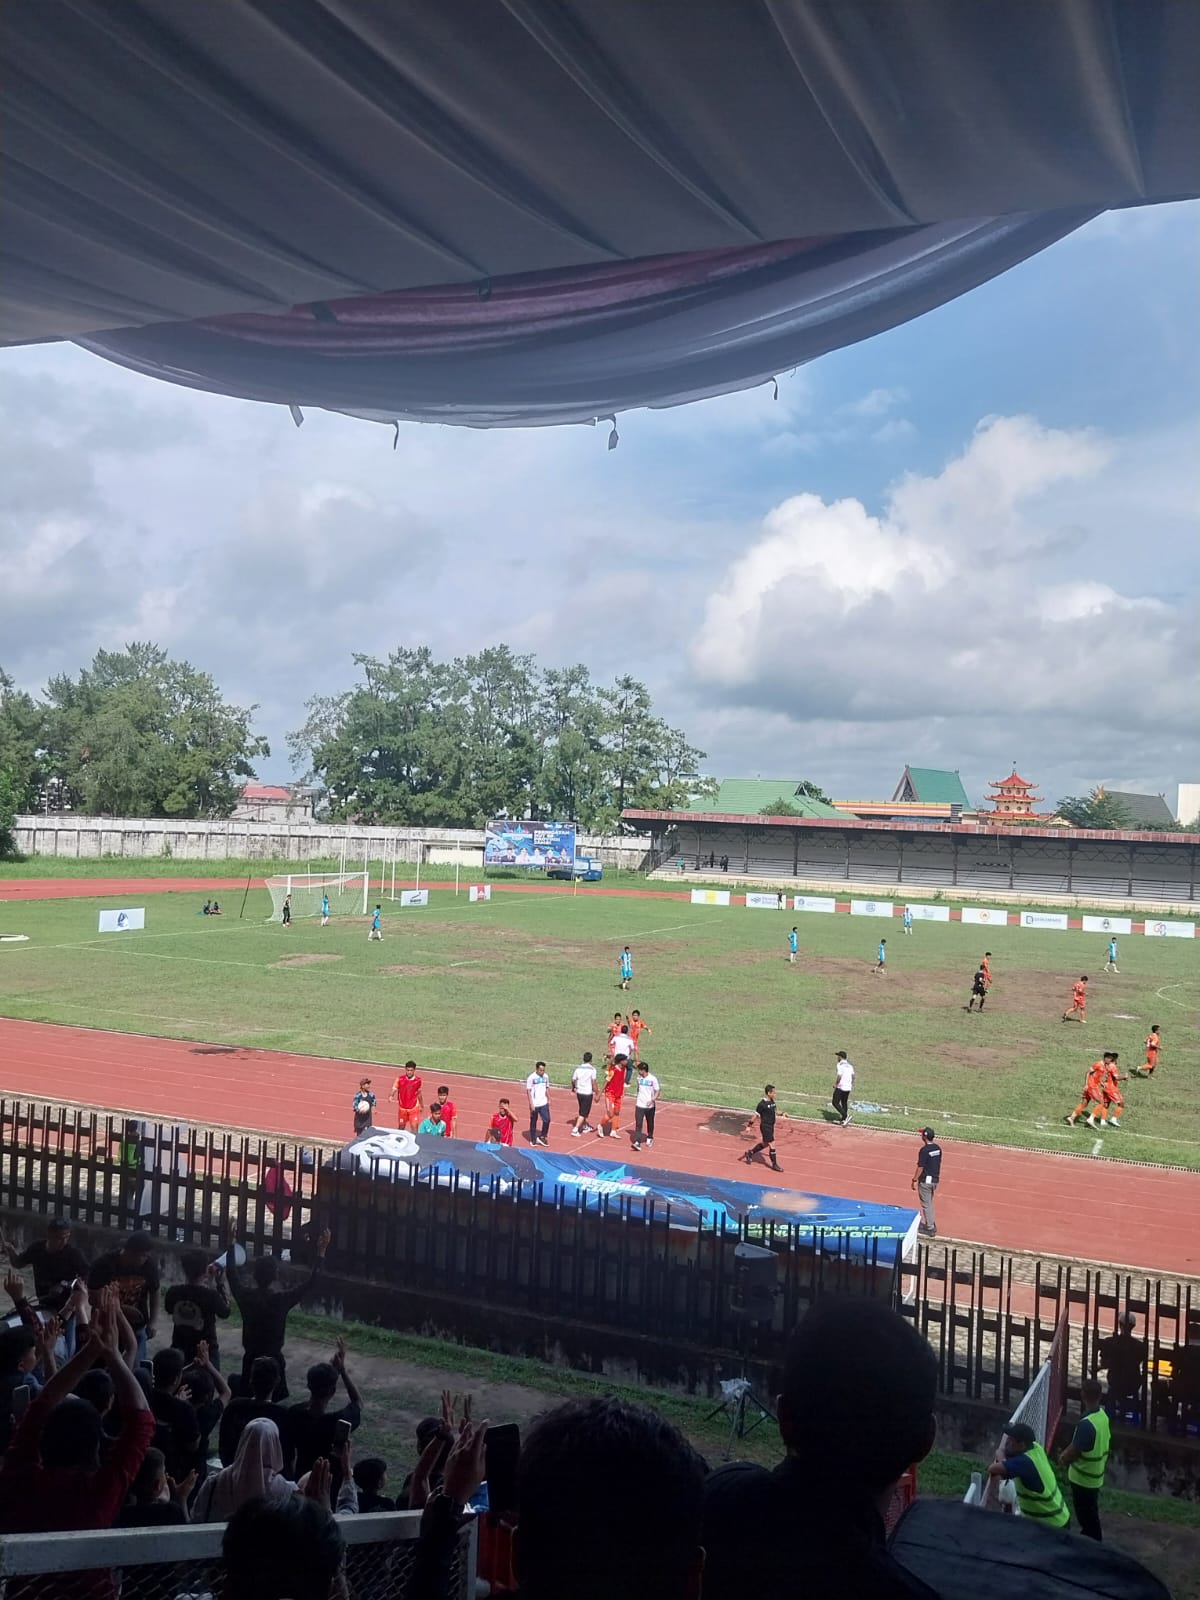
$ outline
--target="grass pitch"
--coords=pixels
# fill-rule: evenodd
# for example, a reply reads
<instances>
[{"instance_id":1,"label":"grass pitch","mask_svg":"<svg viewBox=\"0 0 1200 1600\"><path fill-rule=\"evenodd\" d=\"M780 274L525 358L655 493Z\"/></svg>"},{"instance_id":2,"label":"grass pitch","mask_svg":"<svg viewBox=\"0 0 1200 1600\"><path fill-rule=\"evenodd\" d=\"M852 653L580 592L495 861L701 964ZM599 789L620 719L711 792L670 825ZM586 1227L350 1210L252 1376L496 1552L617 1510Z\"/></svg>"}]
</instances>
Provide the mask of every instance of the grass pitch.
<instances>
[{"instance_id":1,"label":"grass pitch","mask_svg":"<svg viewBox=\"0 0 1200 1600\"><path fill-rule=\"evenodd\" d=\"M596 895L498 893L485 905L434 881L430 906L405 910L384 901L384 941L371 944L361 916L272 925L265 890L251 891L242 920L231 892L221 919L202 918L196 893L147 895L145 933L97 935L98 899L0 904L0 932L26 933L27 944L0 943L0 1015L389 1063L412 1055L438 1073L522 1078L540 1056L560 1083L586 1047L599 1055L612 1012L638 1006L654 1030L643 1046L668 1098L750 1107L771 1080L788 1115L826 1116L835 1049L846 1048L857 1067L856 1122L909 1129L927 1120L960 1138L1200 1167L1190 1088L1200 1068L1200 949L1194 941L1123 937L1120 977L1104 977L1105 938L1093 934L926 923L905 938L897 921L698 906L683 901ZM1119 1050L1123 1067L1137 1065L1150 1022L1160 1022L1164 1048L1155 1080L1127 1083L1125 1127L1103 1137L1061 1121L1077 1100L1087 1064L1105 1049ZM995 983L983 1015L965 1012L972 974L985 947L992 951ZM1092 979L1088 1025L1060 1022L1072 980L1085 971ZM627 941L634 949L636 977L628 995L618 989L617 955ZM172 863L175 872L236 876L229 863ZM879 936L888 937L888 976L870 974ZM795 921L800 929L800 962L788 965L785 935ZM144 864L111 862L104 869L141 875Z\"/></svg>"}]
</instances>

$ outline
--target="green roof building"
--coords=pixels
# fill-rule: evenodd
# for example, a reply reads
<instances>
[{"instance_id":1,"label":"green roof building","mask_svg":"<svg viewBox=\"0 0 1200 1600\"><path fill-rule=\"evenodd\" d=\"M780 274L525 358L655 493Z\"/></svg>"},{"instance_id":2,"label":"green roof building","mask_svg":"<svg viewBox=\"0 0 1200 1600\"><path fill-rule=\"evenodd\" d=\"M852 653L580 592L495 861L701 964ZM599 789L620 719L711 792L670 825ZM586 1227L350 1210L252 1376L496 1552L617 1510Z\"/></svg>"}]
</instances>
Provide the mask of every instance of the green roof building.
<instances>
[{"instance_id":1,"label":"green roof building","mask_svg":"<svg viewBox=\"0 0 1200 1600\"><path fill-rule=\"evenodd\" d=\"M970 802L957 770L930 769L906 766L902 777L892 797L893 802L917 802L940 805L959 805L965 810L970 810Z\"/></svg>"},{"instance_id":2,"label":"green roof building","mask_svg":"<svg viewBox=\"0 0 1200 1600\"><path fill-rule=\"evenodd\" d=\"M797 793L801 780L768 780L756 779L723 779L716 796L693 799L688 809L695 812L716 813L728 815L756 816L783 800L793 811L806 818L841 818L843 814L830 804Z\"/></svg>"}]
</instances>

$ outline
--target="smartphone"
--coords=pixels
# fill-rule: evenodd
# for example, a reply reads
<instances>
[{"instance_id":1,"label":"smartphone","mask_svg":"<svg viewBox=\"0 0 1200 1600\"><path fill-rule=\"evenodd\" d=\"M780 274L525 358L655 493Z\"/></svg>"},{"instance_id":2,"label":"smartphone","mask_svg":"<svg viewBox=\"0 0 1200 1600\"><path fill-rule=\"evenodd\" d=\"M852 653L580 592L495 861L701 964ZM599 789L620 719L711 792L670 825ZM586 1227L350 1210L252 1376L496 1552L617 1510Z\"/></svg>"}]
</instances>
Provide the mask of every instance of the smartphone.
<instances>
[{"instance_id":1,"label":"smartphone","mask_svg":"<svg viewBox=\"0 0 1200 1600\"><path fill-rule=\"evenodd\" d=\"M19 1421L28 1408L31 1398L31 1387L25 1383L13 1388L11 1400L11 1415L14 1422Z\"/></svg>"},{"instance_id":2,"label":"smartphone","mask_svg":"<svg viewBox=\"0 0 1200 1600\"><path fill-rule=\"evenodd\" d=\"M491 1428L487 1431L485 1443L485 1467L490 1513L494 1515L514 1515L517 1511L517 1489L520 1446L520 1427L514 1423Z\"/></svg>"},{"instance_id":3,"label":"smartphone","mask_svg":"<svg viewBox=\"0 0 1200 1600\"><path fill-rule=\"evenodd\" d=\"M348 1418L341 1418L336 1421L333 1438L333 1447L335 1452L340 1454L351 1438L352 1426Z\"/></svg>"}]
</instances>

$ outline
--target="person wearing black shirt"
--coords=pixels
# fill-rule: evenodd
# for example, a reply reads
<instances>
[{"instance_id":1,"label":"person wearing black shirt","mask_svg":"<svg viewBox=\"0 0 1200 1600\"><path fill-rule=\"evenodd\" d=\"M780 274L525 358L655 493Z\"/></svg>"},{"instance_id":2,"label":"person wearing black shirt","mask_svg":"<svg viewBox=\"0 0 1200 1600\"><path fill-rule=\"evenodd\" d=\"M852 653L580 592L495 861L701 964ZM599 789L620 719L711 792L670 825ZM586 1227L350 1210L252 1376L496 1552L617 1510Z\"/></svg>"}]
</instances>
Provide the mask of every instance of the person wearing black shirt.
<instances>
[{"instance_id":1,"label":"person wearing black shirt","mask_svg":"<svg viewBox=\"0 0 1200 1600\"><path fill-rule=\"evenodd\" d=\"M182 1353L187 1364L194 1360L198 1343L207 1343L209 1358L219 1368L219 1350L216 1322L229 1317L231 1308L230 1296L223 1272L215 1263L210 1264L202 1251L188 1251L182 1256L181 1263L186 1282L182 1285L174 1285L166 1291L163 1309L173 1320L172 1345Z\"/></svg>"},{"instance_id":2,"label":"person wearing black shirt","mask_svg":"<svg viewBox=\"0 0 1200 1600\"><path fill-rule=\"evenodd\" d=\"M120 1250L101 1255L93 1264L88 1277L88 1289L93 1292L114 1282L118 1287L122 1311L136 1335L139 1361L145 1362L148 1340L155 1338L159 1305L160 1275L151 1258L152 1242L148 1234L137 1233L130 1236Z\"/></svg>"},{"instance_id":3,"label":"person wearing black shirt","mask_svg":"<svg viewBox=\"0 0 1200 1600\"><path fill-rule=\"evenodd\" d=\"M299 1286L285 1291L276 1285L278 1264L273 1256L256 1258L252 1268L253 1286L243 1282L236 1264L236 1231L231 1230L226 1258L229 1288L242 1314L244 1351L242 1375L243 1388L247 1388L253 1361L260 1356L271 1356L279 1366L279 1379L273 1398L278 1401L288 1398L284 1345L288 1314L310 1289L322 1268L330 1237L326 1228L316 1241L316 1260L308 1279Z\"/></svg>"},{"instance_id":4,"label":"person wearing black shirt","mask_svg":"<svg viewBox=\"0 0 1200 1600\"><path fill-rule=\"evenodd\" d=\"M1120 1331L1098 1341L1095 1347L1093 1361L1093 1374L1104 1370L1108 1386L1107 1409L1117 1415L1126 1403L1140 1404L1143 1385L1146 1355L1146 1342L1136 1336L1137 1317L1133 1312L1127 1311L1120 1318Z\"/></svg>"},{"instance_id":5,"label":"person wearing black shirt","mask_svg":"<svg viewBox=\"0 0 1200 1600\"><path fill-rule=\"evenodd\" d=\"M968 1011L974 1011L978 1001L978 1009L981 1013L986 1002L987 992L987 976L985 971L981 966L974 974L972 989L968 1005Z\"/></svg>"},{"instance_id":6,"label":"person wearing black shirt","mask_svg":"<svg viewBox=\"0 0 1200 1600\"><path fill-rule=\"evenodd\" d=\"M940 1179L942 1151L935 1138L935 1131L930 1127L921 1128L922 1145L919 1151L911 1186L917 1192L922 1218L918 1230L931 1238L936 1236L935 1195Z\"/></svg>"},{"instance_id":7,"label":"person wearing black shirt","mask_svg":"<svg viewBox=\"0 0 1200 1600\"><path fill-rule=\"evenodd\" d=\"M775 1129L777 1110L774 1084L766 1084L764 1091L764 1096L755 1109L755 1115L746 1126L746 1131L753 1127L755 1118L757 1118L760 1136L759 1142L743 1154L742 1160L751 1165L755 1157L766 1150L773 1171L781 1172L775 1149Z\"/></svg>"},{"instance_id":8,"label":"person wearing black shirt","mask_svg":"<svg viewBox=\"0 0 1200 1600\"><path fill-rule=\"evenodd\" d=\"M37 1298L41 1308L56 1312L62 1309L71 1293L71 1286L76 1278L87 1280L89 1265L82 1253L70 1243L72 1226L66 1218L58 1217L50 1222L45 1240L34 1240L20 1253L8 1239L3 1239L3 1246L14 1268L32 1267Z\"/></svg>"},{"instance_id":9,"label":"person wearing black shirt","mask_svg":"<svg viewBox=\"0 0 1200 1600\"><path fill-rule=\"evenodd\" d=\"M289 1408L273 1401L272 1396L278 1387L280 1376L278 1363L273 1357L261 1356L252 1361L249 1377L250 1394L230 1400L221 1417L218 1441L218 1453L223 1466L229 1466L233 1463L241 1435L247 1424L256 1418L264 1417L276 1423L285 1457L284 1476L293 1477L290 1467L291 1446L288 1432Z\"/></svg>"},{"instance_id":10,"label":"person wearing black shirt","mask_svg":"<svg viewBox=\"0 0 1200 1600\"><path fill-rule=\"evenodd\" d=\"M200 1443L200 1426L195 1407L179 1395L184 1371L183 1355L172 1346L157 1351L153 1359L153 1387L149 1395L150 1407L158 1423L154 1443L164 1454L167 1472L179 1482L194 1468Z\"/></svg>"},{"instance_id":11,"label":"person wearing black shirt","mask_svg":"<svg viewBox=\"0 0 1200 1600\"><path fill-rule=\"evenodd\" d=\"M381 1492L386 1480L387 1464L382 1458L373 1457L360 1460L354 1463L352 1475L358 1490L358 1509L360 1514L394 1511L398 1508L394 1499L383 1496Z\"/></svg>"},{"instance_id":12,"label":"person wearing black shirt","mask_svg":"<svg viewBox=\"0 0 1200 1600\"><path fill-rule=\"evenodd\" d=\"M324 1458L330 1460L332 1471L331 1491L335 1498L340 1484L340 1450L335 1439L340 1421L348 1422L352 1431L361 1423L361 1397L346 1368L344 1342L339 1338L332 1361L315 1363L307 1373L308 1401L291 1406L288 1413L288 1434L294 1453L294 1468L297 1479L310 1470L317 1459ZM339 1379L345 1387L348 1403L339 1409L330 1409L330 1403L337 1391Z\"/></svg>"}]
</instances>

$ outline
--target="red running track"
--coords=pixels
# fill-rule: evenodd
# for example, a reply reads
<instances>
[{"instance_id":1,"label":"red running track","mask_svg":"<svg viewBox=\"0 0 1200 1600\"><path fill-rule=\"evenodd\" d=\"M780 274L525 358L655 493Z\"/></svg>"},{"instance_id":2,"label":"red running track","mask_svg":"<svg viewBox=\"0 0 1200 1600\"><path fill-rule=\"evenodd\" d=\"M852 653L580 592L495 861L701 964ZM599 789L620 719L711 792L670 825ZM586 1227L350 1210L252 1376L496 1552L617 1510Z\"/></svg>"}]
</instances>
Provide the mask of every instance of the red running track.
<instances>
[{"instance_id":1,"label":"red running track","mask_svg":"<svg viewBox=\"0 0 1200 1600\"><path fill-rule=\"evenodd\" d=\"M131 897L170 892L209 893L218 890L229 893L246 887L246 878L168 877L158 878L94 878L60 879L40 878L0 880L0 901L28 901L53 899ZM583 890L587 896L611 896L690 901L690 891L642 889L627 887L599 886L592 884ZM493 893L512 893L571 894L576 891L570 883L550 883L492 882ZM450 886L448 880L426 880L430 889L445 889ZM413 888L413 881L396 879L396 889ZM266 880L253 878L252 886L257 887ZM382 879L377 892L383 893Z\"/></svg>"},{"instance_id":2,"label":"red running track","mask_svg":"<svg viewBox=\"0 0 1200 1600\"><path fill-rule=\"evenodd\" d=\"M347 1139L351 1136L351 1098L361 1075L371 1075L380 1101L379 1123L389 1125L387 1094L397 1069L358 1062L0 1019L0 1090L5 1096L77 1103L159 1119L260 1129L296 1138ZM948 1142L937 1205L942 1234L1002 1249L1085 1259L1173 1275L1200 1275L1200 1173L970 1144ZM913 1201L910 1185L919 1139L904 1133L781 1119L777 1144L784 1174L771 1185L908 1207ZM701 1174L732 1174L749 1143L741 1114L664 1100L648 1165ZM481 1137L500 1094L510 1096L520 1128L525 1104L522 1083L445 1074L458 1109L458 1137ZM562 1087L552 1092L551 1145L578 1149L568 1132L575 1097ZM582 1141L603 1157L628 1156L628 1132L622 1129L621 1144L591 1136ZM426 1100L440 1075L424 1071Z\"/></svg>"}]
</instances>

